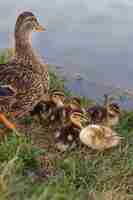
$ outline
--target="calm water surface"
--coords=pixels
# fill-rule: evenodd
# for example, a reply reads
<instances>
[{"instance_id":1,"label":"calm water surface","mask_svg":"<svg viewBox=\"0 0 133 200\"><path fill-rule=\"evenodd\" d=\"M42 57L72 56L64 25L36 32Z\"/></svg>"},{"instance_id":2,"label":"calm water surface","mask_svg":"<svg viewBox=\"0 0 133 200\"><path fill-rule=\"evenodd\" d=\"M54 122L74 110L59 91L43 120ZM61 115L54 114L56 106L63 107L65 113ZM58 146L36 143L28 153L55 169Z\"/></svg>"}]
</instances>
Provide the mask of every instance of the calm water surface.
<instances>
[{"instance_id":1,"label":"calm water surface","mask_svg":"<svg viewBox=\"0 0 133 200\"><path fill-rule=\"evenodd\" d=\"M62 66L61 72L68 77L69 81L68 87L84 95L95 97L98 96L102 96L106 87L107 92L110 84L114 88L119 87L123 89L133 89L133 12L133 1L131 0L73 0L25 0L21 1L15 0L5 0L0 2L0 48L11 47L13 46L13 33L16 16L24 10L30 10L34 12L38 18L41 24L45 24L47 31L44 33L33 33L33 46L38 49L47 61L48 63ZM75 74L80 74L83 78L83 82L74 80Z\"/></svg>"}]
</instances>

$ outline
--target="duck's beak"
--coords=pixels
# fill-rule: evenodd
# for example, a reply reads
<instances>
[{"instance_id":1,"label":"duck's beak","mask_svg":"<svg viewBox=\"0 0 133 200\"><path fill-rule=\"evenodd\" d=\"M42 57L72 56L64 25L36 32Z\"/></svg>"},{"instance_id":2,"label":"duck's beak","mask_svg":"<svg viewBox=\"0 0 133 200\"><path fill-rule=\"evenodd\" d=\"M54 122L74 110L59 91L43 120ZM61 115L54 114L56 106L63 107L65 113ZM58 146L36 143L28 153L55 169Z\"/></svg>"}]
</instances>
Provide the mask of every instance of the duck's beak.
<instances>
[{"instance_id":1,"label":"duck's beak","mask_svg":"<svg viewBox=\"0 0 133 200\"><path fill-rule=\"evenodd\" d=\"M40 32L42 32L46 30L43 26L39 24L39 25L36 26L35 31Z\"/></svg>"}]
</instances>

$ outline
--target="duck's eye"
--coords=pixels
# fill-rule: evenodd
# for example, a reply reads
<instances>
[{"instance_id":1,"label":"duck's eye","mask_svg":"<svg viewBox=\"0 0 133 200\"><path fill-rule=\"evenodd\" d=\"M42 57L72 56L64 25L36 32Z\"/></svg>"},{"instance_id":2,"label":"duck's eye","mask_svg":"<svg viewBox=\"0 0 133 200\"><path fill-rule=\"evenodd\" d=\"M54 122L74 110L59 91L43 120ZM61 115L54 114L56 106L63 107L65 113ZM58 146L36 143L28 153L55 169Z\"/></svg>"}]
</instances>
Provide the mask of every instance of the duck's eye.
<instances>
[{"instance_id":1,"label":"duck's eye","mask_svg":"<svg viewBox=\"0 0 133 200\"><path fill-rule=\"evenodd\" d=\"M67 138L69 140L67 141L72 141L73 139L72 135L69 134Z\"/></svg>"}]
</instances>

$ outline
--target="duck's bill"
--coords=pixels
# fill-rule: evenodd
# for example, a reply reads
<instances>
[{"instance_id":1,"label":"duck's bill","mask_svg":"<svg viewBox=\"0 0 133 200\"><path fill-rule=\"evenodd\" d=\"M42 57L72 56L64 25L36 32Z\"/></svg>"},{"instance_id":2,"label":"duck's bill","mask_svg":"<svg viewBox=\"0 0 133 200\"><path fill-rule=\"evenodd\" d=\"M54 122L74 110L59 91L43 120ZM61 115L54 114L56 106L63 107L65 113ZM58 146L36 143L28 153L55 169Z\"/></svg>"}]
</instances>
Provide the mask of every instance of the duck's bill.
<instances>
[{"instance_id":1,"label":"duck's bill","mask_svg":"<svg viewBox=\"0 0 133 200\"><path fill-rule=\"evenodd\" d=\"M42 32L46 30L42 25L38 25L37 27L36 25L35 31L40 32Z\"/></svg>"}]
</instances>

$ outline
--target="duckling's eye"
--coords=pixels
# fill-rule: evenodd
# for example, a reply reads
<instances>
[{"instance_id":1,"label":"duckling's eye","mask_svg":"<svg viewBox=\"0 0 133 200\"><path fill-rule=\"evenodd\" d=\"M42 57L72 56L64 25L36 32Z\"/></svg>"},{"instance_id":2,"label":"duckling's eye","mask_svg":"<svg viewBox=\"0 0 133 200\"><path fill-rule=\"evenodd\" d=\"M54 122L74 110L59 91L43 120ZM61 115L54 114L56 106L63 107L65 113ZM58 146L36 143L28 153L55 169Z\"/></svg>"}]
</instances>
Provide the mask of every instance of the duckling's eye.
<instances>
[{"instance_id":1,"label":"duckling's eye","mask_svg":"<svg viewBox=\"0 0 133 200\"><path fill-rule=\"evenodd\" d=\"M53 95L53 98L57 98L59 96L57 95Z\"/></svg>"},{"instance_id":2,"label":"duckling's eye","mask_svg":"<svg viewBox=\"0 0 133 200\"><path fill-rule=\"evenodd\" d=\"M58 96L57 95L53 95L51 99L53 100L51 101L57 101L58 100Z\"/></svg>"},{"instance_id":3,"label":"duckling's eye","mask_svg":"<svg viewBox=\"0 0 133 200\"><path fill-rule=\"evenodd\" d=\"M111 118L115 117L115 115L113 114L109 114L110 119Z\"/></svg>"},{"instance_id":4,"label":"duckling's eye","mask_svg":"<svg viewBox=\"0 0 133 200\"><path fill-rule=\"evenodd\" d=\"M69 134L67 138L69 140L67 141L72 141L73 139L72 135Z\"/></svg>"}]
</instances>

